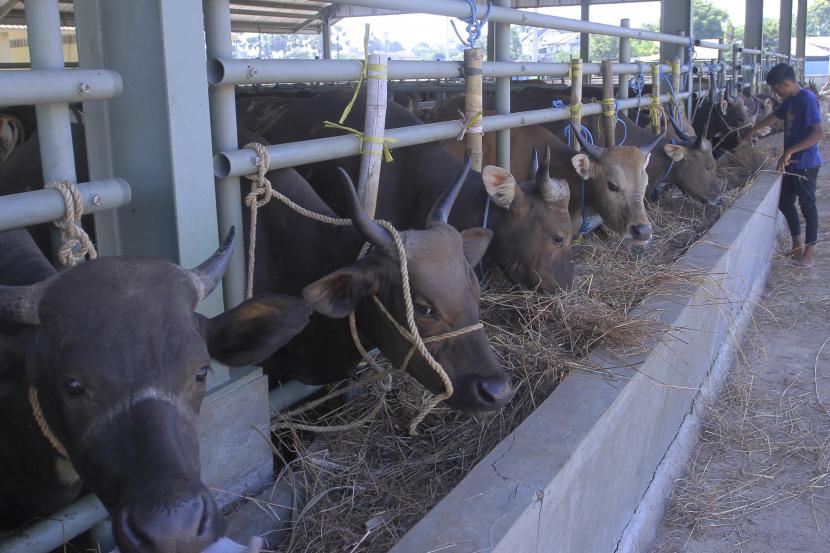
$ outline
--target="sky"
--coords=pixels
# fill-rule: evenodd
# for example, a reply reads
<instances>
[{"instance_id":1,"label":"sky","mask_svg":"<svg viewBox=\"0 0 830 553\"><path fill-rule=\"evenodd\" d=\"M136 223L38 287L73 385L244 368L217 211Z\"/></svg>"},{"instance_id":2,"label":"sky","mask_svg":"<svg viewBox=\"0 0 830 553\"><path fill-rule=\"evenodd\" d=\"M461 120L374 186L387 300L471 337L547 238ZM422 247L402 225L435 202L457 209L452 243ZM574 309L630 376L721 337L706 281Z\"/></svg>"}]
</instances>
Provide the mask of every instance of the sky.
<instances>
[{"instance_id":1,"label":"sky","mask_svg":"<svg viewBox=\"0 0 830 553\"><path fill-rule=\"evenodd\" d=\"M407 49L420 42L439 44L449 40L457 41L449 22L449 18L415 14L405 15L348 18L338 22L337 26L345 30L351 42L359 44L363 35L365 23L370 23L373 36L382 36L387 32L390 38L397 40ZM659 23L660 2L643 2L632 4L608 4L592 6L590 17L592 21L618 25L622 18L630 18L632 27L640 27L646 23ZM743 26L745 17L745 0L712 0L712 3L728 12L733 24ZM581 9L577 6L557 8L543 8L537 11L570 18L579 19ZM779 0L764 0L764 17L779 19ZM808 4L812 4L814 0L808 0ZM463 32L463 24L458 28Z\"/></svg>"}]
</instances>

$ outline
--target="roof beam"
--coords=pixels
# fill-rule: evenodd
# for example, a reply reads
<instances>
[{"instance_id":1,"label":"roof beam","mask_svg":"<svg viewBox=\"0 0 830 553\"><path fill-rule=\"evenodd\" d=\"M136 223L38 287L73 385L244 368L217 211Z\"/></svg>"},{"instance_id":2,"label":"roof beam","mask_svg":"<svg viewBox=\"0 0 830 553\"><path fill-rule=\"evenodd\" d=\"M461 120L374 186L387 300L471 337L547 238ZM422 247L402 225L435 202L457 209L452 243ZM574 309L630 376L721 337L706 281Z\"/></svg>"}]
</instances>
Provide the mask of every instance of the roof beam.
<instances>
[{"instance_id":1,"label":"roof beam","mask_svg":"<svg viewBox=\"0 0 830 553\"><path fill-rule=\"evenodd\" d=\"M326 7L328 5L324 3L313 3L305 2L301 4L282 2L273 2L266 0L233 0L230 2L232 6L251 7L273 8L276 9L288 9L298 11L316 12Z\"/></svg>"},{"instance_id":2,"label":"roof beam","mask_svg":"<svg viewBox=\"0 0 830 553\"><path fill-rule=\"evenodd\" d=\"M239 9L232 8L230 11L232 15L260 17L268 17L287 18L302 19L309 18L309 13L307 12L272 11ZM312 17L318 17L317 13L315 10Z\"/></svg>"}]
</instances>

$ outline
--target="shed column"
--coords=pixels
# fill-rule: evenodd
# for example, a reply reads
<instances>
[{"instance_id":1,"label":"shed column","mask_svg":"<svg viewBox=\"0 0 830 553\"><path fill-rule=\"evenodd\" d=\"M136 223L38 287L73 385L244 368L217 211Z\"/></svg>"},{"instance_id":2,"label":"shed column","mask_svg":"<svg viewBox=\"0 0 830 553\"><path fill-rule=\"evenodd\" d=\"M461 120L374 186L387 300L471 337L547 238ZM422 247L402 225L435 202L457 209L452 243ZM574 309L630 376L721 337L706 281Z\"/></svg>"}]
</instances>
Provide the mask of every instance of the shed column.
<instances>
[{"instance_id":1,"label":"shed column","mask_svg":"<svg viewBox=\"0 0 830 553\"><path fill-rule=\"evenodd\" d=\"M590 33L580 33L580 57L585 64L590 61ZM590 21L590 4L589 0L580 0L581 12L581 20L586 21ZM586 77L586 83L589 78L591 77Z\"/></svg>"},{"instance_id":2,"label":"shed column","mask_svg":"<svg viewBox=\"0 0 830 553\"><path fill-rule=\"evenodd\" d=\"M692 22L693 9L691 0L661 0L660 31L664 33L677 34L683 31L689 36L693 35ZM685 48L681 45L660 43L660 60L670 60L677 57L682 59Z\"/></svg>"},{"instance_id":3,"label":"shed column","mask_svg":"<svg viewBox=\"0 0 830 553\"><path fill-rule=\"evenodd\" d=\"M629 96L629 87L628 85L631 75L622 73L618 76L618 85L617 98L622 99L627 99ZM622 36L619 40L619 63L630 63L630 39ZM621 19L620 26L626 28L630 27L630 19ZM627 110L622 110L627 117L628 114Z\"/></svg>"},{"instance_id":4,"label":"shed column","mask_svg":"<svg viewBox=\"0 0 830 553\"><path fill-rule=\"evenodd\" d=\"M789 56L791 52L792 15L792 0L780 0L780 7L779 30L778 52Z\"/></svg>"},{"instance_id":5,"label":"shed column","mask_svg":"<svg viewBox=\"0 0 830 553\"><path fill-rule=\"evenodd\" d=\"M744 47L748 48L762 50L763 7L764 0L745 0L745 10L746 8L745 18Z\"/></svg>"},{"instance_id":6,"label":"shed column","mask_svg":"<svg viewBox=\"0 0 830 553\"><path fill-rule=\"evenodd\" d=\"M115 214L120 244L118 251L107 249L103 255L118 253L159 257L190 267L206 259L219 246L212 162L211 135L207 88L205 42L201 0L89 0L76 5L80 56L86 68L104 67L118 71L125 82L123 95L100 105L104 108L85 114L88 126L106 132L107 144L90 144L89 159L102 161L89 168L93 179L110 175L98 173L103 165L111 165L112 173L126 179L133 187L132 202ZM215 315L222 311L222 294L220 289L201 305L201 312Z\"/></svg>"},{"instance_id":7,"label":"shed column","mask_svg":"<svg viewBox=\"0 0 830 553\"><path fill-rule=\"evenodd\" d=\"M495 23L495 61L510 61L511 56L510 47L510 24ZM497 77L496 82L496 110L498 114L510 114L510 77ZM497 131L497 165L506 170L510 171L510 129ZM495 0L494 5L510 7L510 0Z\"/></svg>"},{"instance_id":8,"label":"shed column","mask_svg":"<svg viewBox=\"0 0 830 553\"><path fill-rule=\"evenodd\" d=\"M323 13L322 26L322 39L323 59L331 59L331 12L327 10Z\"/></svg>"},{"instance_id":9,"label":"shed column","mask_svg":"<svg viewBox=\"0 0 830 553\"><path fill-rule=\"evenodd\" d=\"M796 73L803 81L804 77L804 68L806 64L805 54L806 50L806 36L807 14L807 0L797 0L797 7L796 32L796 56L799 60L796 64Z\"/></svg>"}]
</instances>

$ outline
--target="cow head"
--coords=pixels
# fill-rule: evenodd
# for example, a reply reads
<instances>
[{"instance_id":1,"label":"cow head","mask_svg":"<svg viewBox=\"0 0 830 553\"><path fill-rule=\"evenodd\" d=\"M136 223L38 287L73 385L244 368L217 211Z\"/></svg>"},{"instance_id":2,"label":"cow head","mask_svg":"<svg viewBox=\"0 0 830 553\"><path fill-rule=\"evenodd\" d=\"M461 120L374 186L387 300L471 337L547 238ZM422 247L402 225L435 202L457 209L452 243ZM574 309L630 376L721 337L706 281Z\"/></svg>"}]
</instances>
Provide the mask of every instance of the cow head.
<instances>
[{"instance_id":1,"label":"cow head","mask_svg":"<svg viewBox=\"0 0 830 553\"><path fill-rule=\"evenodd\" d=\"M651 151L666 133L657 136L653 142L642 147L622 146L604 148L596 146L585 141L578 130L572 128L572 134L576 136L584 152L575 154L571 160L574 167L580 178L586 181L586 202L592 202L606 225L623 236L641 244L647 243L652 238L652 226L644 207L644 197L648 181L646 170Z\"/></svg>"},{"instance_id":2,"label":"cow head","mask_svg":"<svg viewBox=\"0 0 830 553\"><path fill-rule=\"evenodd\" d=\"M711 205L719 205L721 198L723 180L718 174L711 143L701 135L697 136L686 134L670 116L668 118L677 136L676 144L672 143L663 145L664 153L675 163L672 172L672 180L683 193L699 201Z\"/></svg>"},{"instance_id":3,"label":"cow head","mask_svg":"<svg viewBox=\"0 0 830 553\"><path fill-rule=\"evenodd\" d=\"M46 424L68 454L69 468L59 478L78 477L97 494L112 516L115 538L121 553L199 553L222 536L224 521L201 479L196 423L212 357L234 366L262 361L305 326L311 309L298 298L272 296L253 299L213 319L194 313L198 304L214 289L225 271L233 246L232 233L221 248L196 269L188 270L162 260L131 257L110 257L86 262L31 286L0 286L0 321L26 325L14 338L21 363L15 370L3 366L3 379L22 379L45 417Z\"/></svg>"},{"instance_id":4,"label":"cow head","mask_svg":"<svg viewBox=\"0 0 830 553\"><path fill-rule=\"evenodd\" d=\"M429 344L429 338L479 323L480 288L473 268L481 259L492 237L492 231L481 228L467 229L460 233L447 223L448 214L470 167L469 158L460 176L435 205L428 216L424 230L412 230L399 233L405 249L416 324L430 351L449 376L455 391L447 402L453 408L472 411L494 410L504 405L511 395L509 380L500 366L483 330L478 330ZM374 302L374 295L399 325L407 327L398 253L390 234L363 211L348 175L341 170L354 227L373 248L354 264L338 270L307 286L303 291L304 298L321 314L335 318L347 317L355 309L359 331L375 343L394 365L400 367L409 359L405 369L434 394L445 391L442 382L420 353L410 354L411 344L387 318Z\"/></svg>"},{"instance_id":5,"label":"cow head","mask_svg":"<svg viewBox=\"0 0 830 553\"><path fill-rule=\"evenodd\" d=\"M573 280L573 256L571 248L571 226L568 208L570 193L567 182L549 176L550 150L548 146L541 166L534 148L535 167L530 168L533 180L520 183L507 171L495 166L484 166L482 176L486 190L496 210L503 211L498 217L493 216L493 226L496 230L491 248L495 261L510 280L530 288L540 287L545 293L569 286Z\"/></svg>"}]
</instances>

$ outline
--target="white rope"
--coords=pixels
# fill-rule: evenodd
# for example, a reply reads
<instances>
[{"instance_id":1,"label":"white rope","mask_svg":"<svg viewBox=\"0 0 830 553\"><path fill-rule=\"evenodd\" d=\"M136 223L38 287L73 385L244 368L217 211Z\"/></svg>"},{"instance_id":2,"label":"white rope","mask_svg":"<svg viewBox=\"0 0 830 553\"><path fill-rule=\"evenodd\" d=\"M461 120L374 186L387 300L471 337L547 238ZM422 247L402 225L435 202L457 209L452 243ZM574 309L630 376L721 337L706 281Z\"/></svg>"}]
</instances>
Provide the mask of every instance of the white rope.
<instances>
[{"instance_id":1,"label":"white rope","mask_svg":"<svg viewBox=\"0 0 830 553\"><path fill-rule=\"evenodd\" d=\"M59 181L49 181L44 185L44 189L54 189L61 193L65 207L65 212L63 218L53 223L61 230L62 244L58 253L58 259L61 265L66 267L73 266L82 261L88 256L92 259L97 259L97 252L94 245L81 225L81 218L83 214L83 203L80 193L75 185L66 179Z\"/></svg>"}]
</instances>

